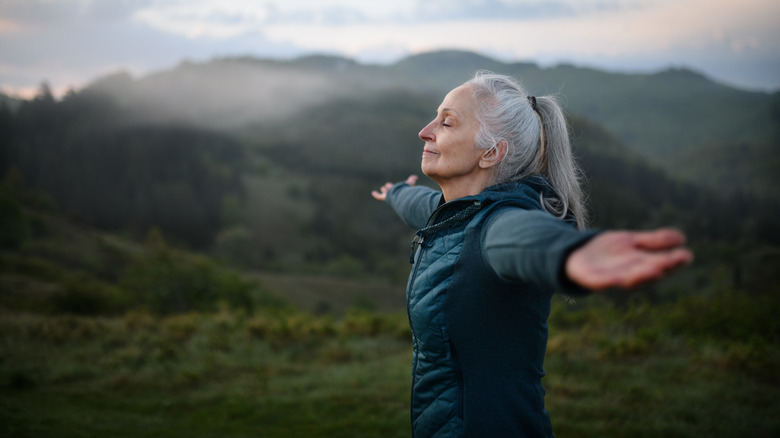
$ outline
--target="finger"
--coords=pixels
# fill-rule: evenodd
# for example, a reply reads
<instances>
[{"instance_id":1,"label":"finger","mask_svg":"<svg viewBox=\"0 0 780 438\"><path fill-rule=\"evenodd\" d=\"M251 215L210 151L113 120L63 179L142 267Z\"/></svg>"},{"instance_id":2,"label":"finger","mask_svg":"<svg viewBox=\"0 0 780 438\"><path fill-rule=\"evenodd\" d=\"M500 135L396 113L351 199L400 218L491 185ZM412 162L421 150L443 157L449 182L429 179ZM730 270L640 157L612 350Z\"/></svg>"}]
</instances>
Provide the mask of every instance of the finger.
<instances>
[{"instance_id":1,"label":"finger","mask_svg":"<svg viewBox=\"0 0 780 438\"><path fill-rule=\"evenodd\" d=\"M656 230L635 233L634 238L635 243L638 247L650 250L661 250L674 248L685 244L686 239L684 234L678 230L670 228L664 228Z\"/></svg>"},{"instance_id":2,"label":"finger","mask_svg":"<svg viewBox=\"0 0 780 438\"><path fill-rule=\"evenodd\" d=\"M685 249L678 249L669 252L661 253L649 254L631 265L626 267L621 278L615 286L627 288L632 288L646 282L653 281L665 276L671 271L691 262L692 258L691 252Z\"/></svg>"}]
</instances>

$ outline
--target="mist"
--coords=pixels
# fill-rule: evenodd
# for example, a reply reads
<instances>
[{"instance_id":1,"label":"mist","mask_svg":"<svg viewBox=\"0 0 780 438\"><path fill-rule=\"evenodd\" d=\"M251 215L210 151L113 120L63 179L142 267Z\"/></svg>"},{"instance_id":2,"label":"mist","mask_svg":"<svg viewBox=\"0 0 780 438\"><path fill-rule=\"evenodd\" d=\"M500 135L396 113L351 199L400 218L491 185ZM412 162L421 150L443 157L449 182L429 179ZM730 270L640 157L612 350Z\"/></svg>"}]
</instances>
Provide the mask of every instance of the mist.
<instances>
[{"instance_id":1,"label":"mist","mask_svg":"<svg viewBox=\"0 0 780 438\"><path fill-rule=\"evenodd\" d=\"M135 80L125 71L98 79L83 90L85 94L95 93L110 97L131 113L135 123L160 125L171 124L187 124L215 129L230 129L257 122L272 123L291 117L303 110L323 103L332 99L354 93L338 74L311 69L304 70L272 61L265 61L254 59L225 59L202 63L182 63L174 69L151 74Z\"/></svg>"}]
</instances>

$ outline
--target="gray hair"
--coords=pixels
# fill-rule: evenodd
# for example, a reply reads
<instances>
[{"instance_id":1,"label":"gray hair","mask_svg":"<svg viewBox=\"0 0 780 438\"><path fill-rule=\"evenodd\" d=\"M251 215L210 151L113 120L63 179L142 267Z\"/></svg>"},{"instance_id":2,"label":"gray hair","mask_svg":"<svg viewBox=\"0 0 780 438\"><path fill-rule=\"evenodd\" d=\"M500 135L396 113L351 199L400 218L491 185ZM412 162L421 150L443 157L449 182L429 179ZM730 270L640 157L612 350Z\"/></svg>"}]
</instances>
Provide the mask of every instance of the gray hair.
<instances>
[{"instance_id":1,"label":"gray hair","mask_svg":"<svg viewBox=\"0 0 780 438\"><path fill-rule=\"evenodd\" d=\"M471 86L476 107L476 115L480 125L474 141L479 149L488 150L494 148L502 141L506 142L507 152L495 169L494 183L499 184L518 180L535 175L544 176L553 192L541 198L544 209L562 219L571 213L578 228L583 229L588 225L583 192L580 185L581 172L573 157L567 123L561 107L554 96L533 97L528 94L519 82L512 77L481 71L465 84Z\"/></svg>"}]
</instances>

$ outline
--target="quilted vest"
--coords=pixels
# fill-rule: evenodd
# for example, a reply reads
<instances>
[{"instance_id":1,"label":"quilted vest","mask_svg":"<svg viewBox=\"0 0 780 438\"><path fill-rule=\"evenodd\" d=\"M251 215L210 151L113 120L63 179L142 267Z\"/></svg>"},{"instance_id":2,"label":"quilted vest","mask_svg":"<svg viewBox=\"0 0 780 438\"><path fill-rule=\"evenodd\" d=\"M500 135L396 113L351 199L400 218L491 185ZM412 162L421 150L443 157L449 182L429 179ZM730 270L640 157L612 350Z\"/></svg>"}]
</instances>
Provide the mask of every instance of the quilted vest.
<instances>
[{"instance_id":1,"label":"quilted vest","mask_svg":"<svg viewBox=\"0 0 780 438\"><path fill-rule=\"evenodd\" d=\"M413 251L413 265L407 288L407 307L414 345L411 417L414 437L552 437L552 430L549 416L544 408L543 363L547 340L547 320L552 292L538 289L526 284L508 282L499 278L485 262L482 247L486 221L501 208L516 207L541 210L537 192L525 184L510 192L488 192L446 204L434 213L425 228L417 232Z\"/></svg>"}]
</instances>

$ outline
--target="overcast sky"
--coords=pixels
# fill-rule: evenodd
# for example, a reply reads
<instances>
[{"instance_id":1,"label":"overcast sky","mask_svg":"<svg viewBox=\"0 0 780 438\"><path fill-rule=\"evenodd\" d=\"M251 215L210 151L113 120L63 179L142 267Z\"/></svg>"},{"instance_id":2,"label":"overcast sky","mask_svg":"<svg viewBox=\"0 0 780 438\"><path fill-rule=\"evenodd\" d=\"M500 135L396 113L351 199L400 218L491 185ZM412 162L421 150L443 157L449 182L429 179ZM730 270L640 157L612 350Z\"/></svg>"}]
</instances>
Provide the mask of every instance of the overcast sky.
<instances>
[{"instance_id":1,"label":"overcast sky","mask_svg":"<svg viewBox=\"0 0 780 438\"><path fill-rule=\"evenodd\" d=\"M215 57L245 55L286 59L312 53L338 54L366 63L391 63L405 56L438 49L470 49L506 62L533 61L545 67L563 62L621 72L653 72L670 67L688 67L721 82L748 89L775 91L780 89L780 0L285 0L0 0L0 88L7 93L30 96L45 80L56 93L81 87L100 76L124 69L136 77L178 65L182 60L205 61Z\"/></svg>"}]
</instances>

